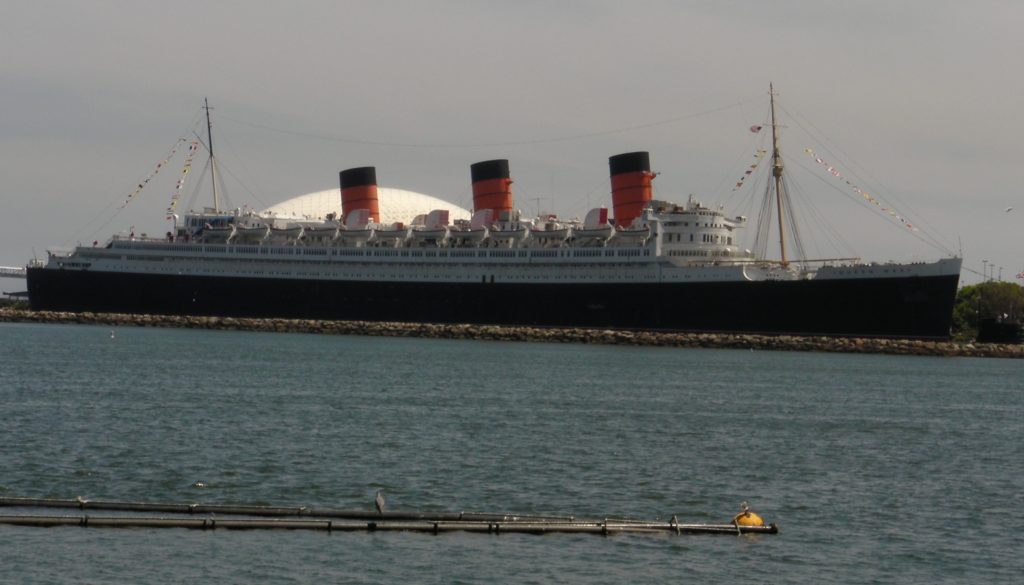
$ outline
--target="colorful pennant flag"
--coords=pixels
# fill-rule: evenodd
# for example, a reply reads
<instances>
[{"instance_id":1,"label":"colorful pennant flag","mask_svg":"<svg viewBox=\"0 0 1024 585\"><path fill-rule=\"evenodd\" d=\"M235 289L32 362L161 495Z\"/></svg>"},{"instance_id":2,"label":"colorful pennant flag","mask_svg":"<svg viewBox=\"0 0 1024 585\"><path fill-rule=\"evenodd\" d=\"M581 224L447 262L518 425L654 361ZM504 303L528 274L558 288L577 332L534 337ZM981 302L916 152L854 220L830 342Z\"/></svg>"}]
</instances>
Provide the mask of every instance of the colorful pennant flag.
<instances>
[{"instance_id":1,"label":"colorful pennant flag","mask_svg":"<svg viewBox=\"0 0 1024 585\"><path fill-rule=\"evenodd\" d=\"M885 206L868 192L863 190L849 180L843 177L839 171L819 156L817 156L811 148L806 148L805 152L826 169L827 172L843 182L855 192L860 195L866 200L879 208L883 212L913 231L919 231L907 219L903 217L894 210Z\"/></svg>"},{"instance_id":2,"label":"colorful pennant flag","mask_svg":"<svg viewBox=\"0 0 1024 585\"><path fill-rule=\"evenodd\" d=\"M163 167L167 165L169 161L175 154L180 144L186 140L183 138L179 138L166 157L158 163L153 171L148 174L137 186L135 190L126 198L124 202L118 209L122 209L127 206L160 171Z\"/></svg>"},{"instance_id":3,"label":"colorful pennant flag","mask_svg":"<svg viewBox=\"0 0 1024 585\"><path fill-rule=\"evenodd\" d=\"M189 146L189 149L185 159L181 175L176 183L175 190L172 195L171 202L167 210L168 215L174 213L180 198L181 193L186 181L187 175L190 173L193 159L198 149L199 144L199 140L193 140Z\"/></svg>"},{"instance_id":4,"label":"colorful pennant flag","mask_svg":"<svg viewBox=\"0 0 1024 585\"><path fill-rule=\"evenodd\" d=\"M743 185L745 181L753 172L758 166L761 160L766 155L767 151L763 149L760 149L756 151L754 156L755 162L748 167L744 174L735 185L733 191L740 189Z\"/></svg>"}]
</instances>

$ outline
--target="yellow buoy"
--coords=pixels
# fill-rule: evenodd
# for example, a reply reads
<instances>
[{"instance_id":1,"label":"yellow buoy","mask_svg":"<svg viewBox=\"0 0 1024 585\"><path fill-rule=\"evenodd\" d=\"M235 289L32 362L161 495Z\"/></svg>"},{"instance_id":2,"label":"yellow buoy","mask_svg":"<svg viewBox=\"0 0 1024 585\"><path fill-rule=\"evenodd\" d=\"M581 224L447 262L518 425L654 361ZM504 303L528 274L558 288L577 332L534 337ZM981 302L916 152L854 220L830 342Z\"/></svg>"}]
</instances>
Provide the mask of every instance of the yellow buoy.
<instances>
[{"instance_id":1,"label":"yellow buoy","mask_svg":"<svg viewBox=\"0 0 1024 585\"><path fill-rule=\"evenodd\" d=\"M741 503L741 512L735 516L732 521L733 524L739 526L756 526L761 527L765 525L763 519L757 514L749 510L749 504L745 501Z\"/></svg>"}]
</instances>

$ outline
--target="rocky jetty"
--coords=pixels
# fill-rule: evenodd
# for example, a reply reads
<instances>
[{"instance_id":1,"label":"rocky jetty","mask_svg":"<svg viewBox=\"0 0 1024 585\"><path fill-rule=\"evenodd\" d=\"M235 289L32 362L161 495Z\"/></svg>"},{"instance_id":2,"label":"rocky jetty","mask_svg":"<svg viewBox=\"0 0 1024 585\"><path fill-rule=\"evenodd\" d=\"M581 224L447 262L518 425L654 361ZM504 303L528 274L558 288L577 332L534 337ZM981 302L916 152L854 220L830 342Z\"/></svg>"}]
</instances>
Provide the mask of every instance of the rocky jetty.
<instances>
[{"instance_id":1,"label":"rocky jetty","mask_svg":"<svg viewBox=\"0 0 1024 585\"><path fill-rule=\"evenodd\" d=\"M11 308L0 308L0 322L31 322L97 325L111 327L156 327L326 334L538 342L705 348L722 348L754 350L801 351L972 357L1024 358L1024 345L965 343L893 339L817 337L757 335L724 333L680 333L570 328L381 322L199 316L141 315L104 313L35 311Z\"/></svg>"}]
</instances>

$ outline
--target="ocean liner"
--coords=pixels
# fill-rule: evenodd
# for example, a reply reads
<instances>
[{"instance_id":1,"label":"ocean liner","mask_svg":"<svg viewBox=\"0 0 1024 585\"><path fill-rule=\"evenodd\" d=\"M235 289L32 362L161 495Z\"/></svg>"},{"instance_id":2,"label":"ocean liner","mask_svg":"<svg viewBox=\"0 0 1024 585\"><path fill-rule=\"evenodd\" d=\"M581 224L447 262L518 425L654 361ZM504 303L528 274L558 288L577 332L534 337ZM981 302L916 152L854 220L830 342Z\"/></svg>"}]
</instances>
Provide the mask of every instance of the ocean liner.
<instances>
[{"instance_id":1,"label":"ocean liner","mask_svg":"<svg viewBox=\"0 0 1024 585\"><path fill-rule=\"evenodd\" d=\"M917 263L866 263L855 260L808 261L787 259L783 209L786 203L773 95L771 106L771 171L766 197L777 211L781 259L769 261L739 247L739 234L749 220L702 204L692 196L679 203L654 198L649 153L631 152L609 157L612 209L592 209L582 221L565 221L553 216L526 218L514 209L508 160L490 160L470 165L474 208L470 219L450 221L445 210L429 210L409 223L381 224L375 168L352 168L340 172L341 213L322 220L301 220L219 209L214 180L214 207L176 217L174 230L159 238L115 236L105 243L48 253L46 261L27 266L29 300L34 310L268 317L810 335L948 339L961 262L957 257ZM214 162L207 107L207 151Z\"/></svg>"}]
</instances>

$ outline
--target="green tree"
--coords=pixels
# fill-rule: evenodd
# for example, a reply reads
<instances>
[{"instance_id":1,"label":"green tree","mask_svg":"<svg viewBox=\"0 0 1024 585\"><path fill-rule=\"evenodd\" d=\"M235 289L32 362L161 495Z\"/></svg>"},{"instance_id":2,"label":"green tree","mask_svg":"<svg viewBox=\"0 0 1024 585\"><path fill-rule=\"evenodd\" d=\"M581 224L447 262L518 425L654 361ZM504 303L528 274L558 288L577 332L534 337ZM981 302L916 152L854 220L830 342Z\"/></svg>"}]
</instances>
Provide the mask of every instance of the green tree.
<instances>
[{"instance_id":1,"label":"green tree","mask_svg":"<svg viewBox=\"0 0 1024 585\"><path fill-rule=\"evenodd\" d=\"M953 312L952 332L956 339L971 339L976 337L980 321L984 319L1000 319L1019 323L1024 317L1024 288L1014 283L990 281L976 285L965 286L959 290Z\"/></svg>"}]
</instances>

